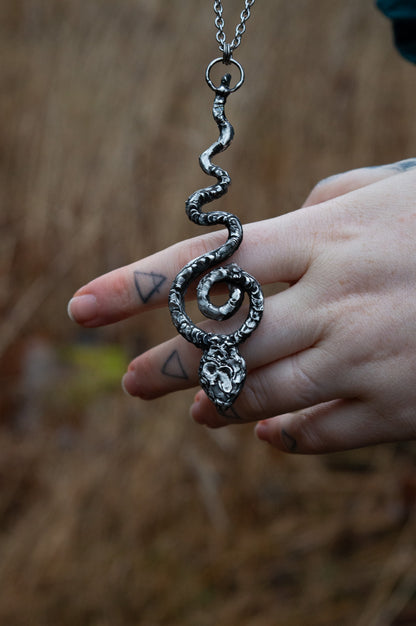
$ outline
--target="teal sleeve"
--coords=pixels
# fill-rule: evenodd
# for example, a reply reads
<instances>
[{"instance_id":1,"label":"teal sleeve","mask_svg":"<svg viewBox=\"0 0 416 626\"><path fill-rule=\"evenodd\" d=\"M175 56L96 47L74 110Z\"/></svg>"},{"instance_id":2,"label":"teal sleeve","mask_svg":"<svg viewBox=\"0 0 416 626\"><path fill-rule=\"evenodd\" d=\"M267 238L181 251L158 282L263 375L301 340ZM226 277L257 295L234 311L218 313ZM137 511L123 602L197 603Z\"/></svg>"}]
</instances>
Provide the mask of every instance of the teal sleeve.
<instances>
[{"instance_id":1,"label":"teal sleeve","mask_svg":"<svg viewBox=\"0 0 416 626\"><path fill-rule=\"evenodd\" d=\"M386 16L392 20L395 44L403 56L411 62L416 63L416 0L377 0L376 5Z\"/></svg>"}]
</instances>

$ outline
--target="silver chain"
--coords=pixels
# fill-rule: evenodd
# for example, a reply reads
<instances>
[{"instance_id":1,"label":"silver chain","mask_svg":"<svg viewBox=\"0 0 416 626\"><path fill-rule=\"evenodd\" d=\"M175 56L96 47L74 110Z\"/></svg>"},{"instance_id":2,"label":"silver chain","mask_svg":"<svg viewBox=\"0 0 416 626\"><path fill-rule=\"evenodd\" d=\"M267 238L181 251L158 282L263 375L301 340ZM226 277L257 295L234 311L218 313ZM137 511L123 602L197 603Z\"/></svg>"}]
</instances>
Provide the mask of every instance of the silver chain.
<instances>
[{"instance_id":1,"label":"silver chain","mask_svg":"<svg viewBox=\"0 0 416 626\"><path fill-rule=\"evenodd\" d=\"M218 30L216 35L216 39L219 44L219 49L229 57L236 48L240 45L242 36L246 29L246 23L251 14L250 9L256 0L245 0L245 7L240 15L240 21L235 30L235 36L230 44L226 44L226 36L224 30L225 23L223 16L223 8L221 0L214 0L214 11L216 15L215 24Z\"/></svg>"}]
</instances>

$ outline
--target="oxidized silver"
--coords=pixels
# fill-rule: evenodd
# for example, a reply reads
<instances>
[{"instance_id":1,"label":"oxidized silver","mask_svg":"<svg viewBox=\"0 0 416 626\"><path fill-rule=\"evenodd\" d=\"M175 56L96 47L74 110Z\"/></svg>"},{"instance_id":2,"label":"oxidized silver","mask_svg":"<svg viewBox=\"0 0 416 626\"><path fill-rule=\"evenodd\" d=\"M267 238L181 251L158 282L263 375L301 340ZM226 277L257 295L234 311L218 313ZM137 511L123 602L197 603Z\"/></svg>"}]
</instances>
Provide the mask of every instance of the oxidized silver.
<instances>
[{"instance_id":1,"label":"oxidized silver","mask_svg":"<svg viewBox=\"0 0 416 626\"><path fill-rule=\"evenodd\" d=\"M217 87L213 83L210 76L212 68L219 63L224 63L228 65L232 64L236 66L240 73L240 77L238 81L234 87L228 87L228 93L226 97L230 94L233 93L239 89L243 83L245 79L245 74L243 69L241 65L234 59L230 56L227 56L230 54L228 50L223 53L224 54L223 58L219 57L211 61L207 67L206 72L206 80L211 89L217 93L218 91ZM215 114L214 115L214 119L216 119Z\"/></svg>"},{"instance_id":2,"label":"oxidized silver","mask_svg":"<svg viewBox=\"0 0 416 626\"><path fill-rule=\"evenodd\" d=\"M240 245L243 235L241 223L235 215L222 211L202 212L201 208L206 204L221 197L227 192L231 179L226 171L211 162L211 158L228 148L234 136L234 131L224 112L227 97L242 85L244 74L242 67L228 55L228 61L237 66L240 72L240 78L234 87L230 87L231 75L225 73L218 88L210 80L210 70L214 64L225 59L216 59L209 64L206 73L207 82L215 92L213 115L220 133L218 140L200 155L199 160L202 171L217 179L217 183L194 192L186 201L186 212L190 220L197 224L206 226L222 224L228 229L228 239L223 245L189 262L178 274L173 282L169 296L169 307L173 323L181 335L203 351L199 369L200 384L220 413L226 413L240 393L246 378L246 364L238 349L238 345L249 337L259 324L263 313L264 303L260 285L257 280L234 263L221 267L215 267L230 257ZM230 318L237 312L247 293L250 304L247 316L240 328L231 334L206 333L191 321L185 310L185 294L191 283L198 279L197 300L200 311L208 318L219 321ZM215 283L224 283L228 286L229 294L227 302L221 306L213 305L208 294Z\"/></svg>"}]
</instances>

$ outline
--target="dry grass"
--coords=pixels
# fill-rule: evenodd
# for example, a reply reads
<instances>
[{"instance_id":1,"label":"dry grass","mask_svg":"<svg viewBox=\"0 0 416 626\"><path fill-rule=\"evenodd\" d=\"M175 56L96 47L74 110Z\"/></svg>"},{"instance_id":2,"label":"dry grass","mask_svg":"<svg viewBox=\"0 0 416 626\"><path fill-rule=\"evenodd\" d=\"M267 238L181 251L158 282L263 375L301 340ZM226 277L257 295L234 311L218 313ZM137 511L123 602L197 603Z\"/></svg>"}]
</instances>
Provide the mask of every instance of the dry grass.
<instances>
[{"instance_id":1,"label":"dry grass","mask_svg":"<svg viewBox=\"0 0 416 626\"><path fill-rule=\"evenodd\" d=\"M147 405L121 396L118 380L129 357L172 333L166 312L94 332L81 334L66 320L65 305L74 289L96 275L198 232L183 215L184 200L200 181L196 155L216 137L210 114L211 96L203 81L203 69L216 52L211 4L204 1L76 0L4 0L0 7L0 226L1 394L0 475L0 622L11 626L232 625L261 626L396 626L415 623L415 446L389 446L320 458L285 457L254 442L250 427L209 434L186 418L190 394L182 394ZM229 103L228 112L237 132L232 149L223 157L235 183L225 202L247 222L298 208L314 182L338 171L411 157L416 135L414 120L415 70L393 51L389 26L368 0L263 1L256 4L238 57L247 71L247 84ZM241 9L240 0L226 2L226 24L232 24Z\"/></svg>"}]
</instances>

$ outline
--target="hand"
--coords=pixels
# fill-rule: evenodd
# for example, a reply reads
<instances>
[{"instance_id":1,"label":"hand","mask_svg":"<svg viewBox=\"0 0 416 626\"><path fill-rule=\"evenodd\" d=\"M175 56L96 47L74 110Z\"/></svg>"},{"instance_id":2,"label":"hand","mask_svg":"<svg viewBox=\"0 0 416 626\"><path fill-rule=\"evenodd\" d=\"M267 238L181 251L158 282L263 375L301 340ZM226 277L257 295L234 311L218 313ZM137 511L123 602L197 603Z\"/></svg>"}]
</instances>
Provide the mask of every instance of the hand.
<instances>
[{"instance_id":1,"label":"hand","mask_svg":"<svg viewBox=\"0 0 416 626\"><path fill-rule=\"evenodd\" d=\"M221 417L203 391L197 393L190 413L196 421L211 427L260 420L256 428L257 437L285 451L305 453L320 453L359 447L377 443L416 439L416 159L387 166L355 170L323 181L313 190L302 209L273 219L248 225L244 229L244 241L232 260L265 284L286 282L289 288L266 299L264 317L258 329L240 348L250 370L243 390L233 406L233 418ZM170 284L177 272L191 259L217 246L224 241L224 232L216 232L177 244L161 252L97 278L79 290L69 304L71 318L88 328L115 322L153 307L166 306ZM122 382L129 394L149 399L198 384L197 373L201 351L177 336L132 360ZM222 325L235 328L236 322L232 319Z\"/></svg>"}]
</instances>

